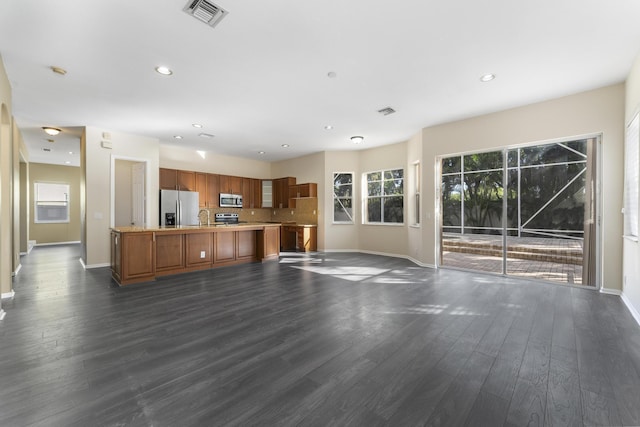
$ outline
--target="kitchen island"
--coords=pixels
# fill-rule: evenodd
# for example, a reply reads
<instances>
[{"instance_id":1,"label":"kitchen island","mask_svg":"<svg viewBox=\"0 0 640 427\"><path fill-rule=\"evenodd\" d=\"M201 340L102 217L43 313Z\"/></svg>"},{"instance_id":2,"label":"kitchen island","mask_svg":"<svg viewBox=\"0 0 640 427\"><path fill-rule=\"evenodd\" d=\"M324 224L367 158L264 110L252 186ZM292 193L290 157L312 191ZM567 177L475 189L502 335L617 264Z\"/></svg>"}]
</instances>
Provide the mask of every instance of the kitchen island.
<instances>
[{"instance_id":1,"label":"kitchen island","mask_svg":"<svg viewBox=\"0 0 640 427\"><path fill-rule=\"evenodd\" d=\"M162 227L151 228L147 227L116 227L111 230L111 270L113 279L121 286L133 283L151 281L159 276L213 268L236 264L260 261L277 260L279 256L280 242L280 224L264 223L243 223L245 224Z\"/></svg>"}]
</instances>

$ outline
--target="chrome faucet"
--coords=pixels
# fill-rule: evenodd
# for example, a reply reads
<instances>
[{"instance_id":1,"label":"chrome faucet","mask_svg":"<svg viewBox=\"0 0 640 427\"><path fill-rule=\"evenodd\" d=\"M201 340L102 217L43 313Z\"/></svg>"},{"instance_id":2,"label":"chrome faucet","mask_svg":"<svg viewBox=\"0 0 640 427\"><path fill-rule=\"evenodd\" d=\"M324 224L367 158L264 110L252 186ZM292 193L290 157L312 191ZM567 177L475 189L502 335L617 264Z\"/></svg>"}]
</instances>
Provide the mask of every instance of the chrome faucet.
<instances>
[{"instance_id":1,"label":"chrome faucet","mask_svg":"<svg viewBox=\"0 0 640 427\"><path fill-rule=\"evenodd\" d=\"M201 209L198 214L199 225L202 225L200 217L200 216L204 211L207 215L207 226L210 226L210 211L207 209Z\"/></svg>"}]
</instances>

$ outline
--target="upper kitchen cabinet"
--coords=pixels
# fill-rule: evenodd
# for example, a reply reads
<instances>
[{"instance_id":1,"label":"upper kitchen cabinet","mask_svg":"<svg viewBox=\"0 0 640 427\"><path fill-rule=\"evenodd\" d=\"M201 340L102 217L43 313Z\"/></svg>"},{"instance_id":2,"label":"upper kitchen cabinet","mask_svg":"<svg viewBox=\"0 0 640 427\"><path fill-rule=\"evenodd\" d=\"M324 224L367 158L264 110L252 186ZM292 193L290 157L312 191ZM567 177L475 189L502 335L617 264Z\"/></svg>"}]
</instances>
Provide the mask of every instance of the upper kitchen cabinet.
<instances>
[{"instance_id":1,"label":"upper kitchen cabinet","mask_svg":"<svg viewBox=\"0 0 640 427\"><path fill-rule=\"evenodd\" d=\"M166 190L177 190L177 170L173 169L159 168L159 188Z\"/></svg>"},{"instance_id":2,"label":"upper kitchen cabinet","mask_svg":"<svg viewBox=\"0 0 640 427\"><path fill-rule=\"evenodd\" d=\"M273 189L273 208L289 208L289 187L296 184L296 177L286 177L272 180Z\"/></svg>"},{"instance_id":3,"label":"upper kitchen cabinet","mask_svg":"<svg viewBox=\"0 0 640 427\"><path fill-rule=\"evenodd\" d=\"M199 207L204 208L210 206L208 205L207 178L207 173L195 172L195 189L199 194Z\"/></svg>"},{"instance_id":4,"label":"upper kitchen cabinet","mask_svg":"<svg viewBox=\"0 0 640 427\"><path fill-rule=\"evenodd\" d=\"M219 208L219 195L220 191L219 180L219 175L215 174L207 174L207 200L206 198L207 207L212 208Z\"/></svg>"},{"instance_id":5,"label":"upper kitchen cabinet","mask_svg":"<svg viewBox=\"0 0 640 427\"><path fill-rule=\"evenodd\" d=\"M186 171L178 170L178 190L189 191L196 191L196 181L195 172L191 171Z\"/></svg>"},{"instance_id":6,"label":"upper kitchen cabinet","mask_svg":"<svg viewBox=\"0 0 640 427\"><path fill-rule=\"evenodd\" d=\"M289 208L296 208L296 199L302 198L306 198L317 197L317 183L303 183L289 186Z\"/></svg>"},{"instance_id":7,"label":"upper kitchen cabinet","mask_svg":"<svg viewBox=\"0 0 640 427\"><path fill-rule=\"evenodd\" d=\"M242 178L240 177L223 175L219 175L220 191L222 193L238 194L242 194Z\"/></svg>"},{"instance_id":8,"label":"upper kitchen cabinet","mask_svg":"<svg viewBox=\"0 0 640 427\"><path fill-rule=\"evenodd\" d=\"M261 180L257 179L249 178L242 178L242 185L243 207L253 209L261 207L261 192L262 194Z\"/></svg>"},{"instance_id":9,"label":"upper kitchen cabinet","mask_svg":"<svg viewBox=\"0 0 640 427\"><path fill-rule=\"evenodd\" d=\"M195 172L163 168L159 168L159 189L172 190L195 191Z\"/></svg>"}]
</instances>

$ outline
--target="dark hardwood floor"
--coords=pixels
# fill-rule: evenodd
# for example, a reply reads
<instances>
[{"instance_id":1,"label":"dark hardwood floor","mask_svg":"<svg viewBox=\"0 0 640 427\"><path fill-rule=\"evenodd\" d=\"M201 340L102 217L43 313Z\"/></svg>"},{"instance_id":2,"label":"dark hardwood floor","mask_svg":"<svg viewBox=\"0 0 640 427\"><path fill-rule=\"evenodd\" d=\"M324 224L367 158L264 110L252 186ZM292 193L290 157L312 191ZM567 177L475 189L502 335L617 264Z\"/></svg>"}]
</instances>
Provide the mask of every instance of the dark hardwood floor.
<instances>
[{"instance_id":1,"label":"dark hardwood floor","mask_svg":"<svg viewBox=\"0 0 640 427\"><path fill-rule=\"evenodd\" d=\"M84 271L78 261L79 246L38 247L22 259L23 269L15 280L15 299L2 301L8 316L0 324L0 426L214 426L241 425L445 426L640 425L640 328L619 298L581 289L452 271L421 268L405 260L362 254L285 254L279 263L251 264L162 278L156 282L117 288L107 268Z\"/></svg>"}]
</instances>

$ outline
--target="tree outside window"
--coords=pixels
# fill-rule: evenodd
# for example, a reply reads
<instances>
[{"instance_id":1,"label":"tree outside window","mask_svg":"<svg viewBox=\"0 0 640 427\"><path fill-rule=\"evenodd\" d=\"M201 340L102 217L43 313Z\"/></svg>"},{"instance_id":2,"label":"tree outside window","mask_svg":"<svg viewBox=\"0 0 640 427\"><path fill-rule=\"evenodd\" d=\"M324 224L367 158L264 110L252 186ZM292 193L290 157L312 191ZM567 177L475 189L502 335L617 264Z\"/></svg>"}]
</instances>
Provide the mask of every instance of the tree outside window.
<instances>
[{"instance_id":1,"label":"tree outside window","mask_svg":"<svg viewBox=\"0 0 640 427\"><path fill-rule=\"evenodd\" d=\"M353 173L334 173L333 178L334 185L333 200L334 204L333 215L333 223L353 223Z\"/></svg>"},{"instance_id":2,"label":"tree outside window","mask_svg":"<svg viewBox=\"0 0 640 427\"><path fill-rule=\"evenodd\" d=\"M404 203L404 173L403 169L393 169L380 171L370 172L366 174L367 186L366 209L366 223L404 223L403 213Z\"/></svg>"}]
</instances>

